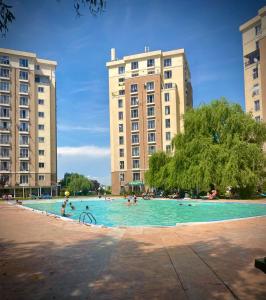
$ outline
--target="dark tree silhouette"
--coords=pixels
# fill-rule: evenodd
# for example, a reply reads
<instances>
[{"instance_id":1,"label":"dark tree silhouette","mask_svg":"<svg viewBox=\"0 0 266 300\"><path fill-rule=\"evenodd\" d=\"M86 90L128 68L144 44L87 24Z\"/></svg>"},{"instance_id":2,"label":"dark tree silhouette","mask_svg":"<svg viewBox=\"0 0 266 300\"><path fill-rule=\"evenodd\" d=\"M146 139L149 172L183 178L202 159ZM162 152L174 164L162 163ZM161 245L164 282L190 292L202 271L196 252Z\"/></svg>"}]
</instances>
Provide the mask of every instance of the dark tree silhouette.
<instances>
[{"instance_id":1,"label":"dark tree silhouette","mask_svg":"<svg viewBox=\"0 0 266 300\"><path fill-rule=\"evenodd\" d=\"M9 5L2 0L0 0L0 31L4 36L8 30L8 27L13 20L15 20L15 17L11 10L13 6Z\"/></svg>"},{"instance_id":2,"label":"dark tree silhouette","mask_svg":"<svg viewBox=\"0 0 266 300\"><path fill-rule=\"evenodd\" d=\"M101 13L105 10L106 4L106 0L73 0L74 4L74 9L78 17L82 16L82 10L88 8L91 14L93 15L97 15ZM15 19L15 17L12 11L13 6L9 5L6 0L0 0L0 31L4 37L7 32L10 25Z\"/></svg>"}]
</instances>

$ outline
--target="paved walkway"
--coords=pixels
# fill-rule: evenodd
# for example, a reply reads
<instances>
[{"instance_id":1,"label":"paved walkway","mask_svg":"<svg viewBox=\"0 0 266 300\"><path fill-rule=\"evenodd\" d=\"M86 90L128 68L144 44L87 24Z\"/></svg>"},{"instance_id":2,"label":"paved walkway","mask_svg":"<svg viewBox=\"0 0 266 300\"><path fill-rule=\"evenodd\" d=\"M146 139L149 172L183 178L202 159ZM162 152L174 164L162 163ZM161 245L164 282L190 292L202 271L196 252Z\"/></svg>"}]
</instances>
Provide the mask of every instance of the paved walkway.
<instances>
[{"instance_id":1,"label":"paved walkway","mask_svg":"<svg viewBox=\"0 0 266 300\"><path fill-rule=\"evenodd\" d=\"M266 217L230 222L202 225L182 226L171 228L134 228L123 229L93 228L57 219L5 204L1 202L0 207L0 294L1 299L19 300L42 299L164 299L266 299L266 275L253 267L255 258L266 256Z\"/></svg>"}]
</instances>

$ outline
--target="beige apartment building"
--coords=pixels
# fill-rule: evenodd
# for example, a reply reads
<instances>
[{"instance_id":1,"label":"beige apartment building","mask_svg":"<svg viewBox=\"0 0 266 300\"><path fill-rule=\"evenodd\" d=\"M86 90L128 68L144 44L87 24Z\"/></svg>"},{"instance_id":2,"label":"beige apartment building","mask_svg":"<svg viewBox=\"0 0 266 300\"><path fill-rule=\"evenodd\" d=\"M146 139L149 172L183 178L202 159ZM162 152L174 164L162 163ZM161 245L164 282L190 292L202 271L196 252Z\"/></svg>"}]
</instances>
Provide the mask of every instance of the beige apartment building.
<instances>
[{"instance_id":1,"label":"beige apartment building","mask_svg":"<svg viewBox=\"0 0 266 300\"><path fill-rule=\"evenodd\" d=\"M192 106L192 90L190 78L190 73L184 49L180 49L171 51L149 51L146 46L144 53L126 56L121 59L116 59L115 49L111 49L111 61L106 64L109 72L109 98L110 120L111 166L112 190L113 194L119 194L128 186L141 186L144 181L144 174L149 165L149 157L156 151L162 151L171 152L171 141L173 137L183 129L183 121L182 117L187 108Z\"/></svg>"},{"instance_id":2,"label":"beige apartment building","mask_svg":"<svg viewBox=\"0 0 266 300\"><path fill-rule=\"evenodd\" d=\"M258 10L258 15L248 21L239 27L242 33L243 45L244 73L245 99L246 112L251 112L256 121L266 121L266 6Z\"/></svg>"},{"instance_id":3,"label":"beige apartment building","mask_svg":"<svg viewBox=\"0 0 266 300\"><path fill-rule=\"evenodd\" d=\"M57 156L56 133L56 85L55 70L57 62L38 58L35 53L17 51L0 48L0 194L9 193L17 195L34 194L50 193L56 185L57 179Z\"/></svg>"}]
</instances>

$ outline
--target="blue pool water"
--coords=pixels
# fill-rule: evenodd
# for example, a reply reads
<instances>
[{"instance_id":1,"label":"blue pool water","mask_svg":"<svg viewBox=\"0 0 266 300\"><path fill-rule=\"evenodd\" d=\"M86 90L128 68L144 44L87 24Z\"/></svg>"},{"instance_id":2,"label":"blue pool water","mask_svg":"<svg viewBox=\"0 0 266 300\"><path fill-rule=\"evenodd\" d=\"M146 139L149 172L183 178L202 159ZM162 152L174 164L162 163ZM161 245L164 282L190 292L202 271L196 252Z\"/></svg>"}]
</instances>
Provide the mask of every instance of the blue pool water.
<instances>
[{"instance_id":1,"label":"blue pool water","mask_svg":"<svg viewBox=\"0 0 266 300\"><path fill-rule=\"evenodd\" d=\"M86 206L89 205L89 210L95 217L98 224L112 227L119 226L174 226L178 223L199 222L207 222L242 218L266 215L266 204L260 204L234 203L216 202L216 203L204 201L170 200L139 200L137 205L127 206L125 199L117 199L112 201L96 200L70 200L76 209L72 211L68 203L65 213L70 214L70 218L78 220L81 213L86 210ZM55 214L59 216L63 200L51 201L42 201L26 203L25 206L35 209Z\"/></svg>"}]
</instances>

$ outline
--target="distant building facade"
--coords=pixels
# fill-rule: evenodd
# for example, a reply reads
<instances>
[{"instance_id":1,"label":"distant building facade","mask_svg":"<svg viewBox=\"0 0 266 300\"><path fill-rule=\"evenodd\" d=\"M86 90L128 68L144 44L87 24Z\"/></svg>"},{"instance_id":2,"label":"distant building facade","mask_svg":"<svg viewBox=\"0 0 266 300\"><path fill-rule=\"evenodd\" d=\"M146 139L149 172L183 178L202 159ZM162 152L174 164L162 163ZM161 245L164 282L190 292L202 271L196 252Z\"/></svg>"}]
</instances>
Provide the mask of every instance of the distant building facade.
<instances>
[{"instance_id":1,"label":"distant building facade","mask_svg":"<svg viewBox=\"0 0 266 300\"><path fill-rule=\"evenodd\" d=\"M56 127L56 82L55 71L57 62L38 58L35 53L18 51L0 48L0 190L1 194L5 193L9 188L9 193L14 194L21 194L22 189L29 194L35 189L34 193L42 193L41 189L50 189L56 186L57 180L57 150Z\"/></svg>"},{"instance_id":2,"label":"distant building facade","mask_svg":"<svg viewBox=\"0 0 266 300\"><path fill-rule=\"evenodd\" d=\"M145 52L138 54L123 57L122 59L116 59L115 49L111 49L111 61L107 63L109 75L109 98L110 120L111 166L112 190L113 194L119 194L129 184L144 182L144 174L148 167L150 155L157 151L162 151L171 152L171 140L175 135L183 130L183 120L182 116L188 107L192 107L192 90L190 78L190 72L184 49L162 52L164 51L150 51L145 47Z\"/></svg>"},{"instance_id":3,"label":"distant building facade","mask_svg":"<svg viewBox=\"0 0 266 300\"><path fill-rule=\"evenodd\" d=\"M239 30L242 32L243 46L244 72L245 102L246 111L251 112L256 121L262 121L266 122L266 6L258 10L258 15L241 25Z\"/></svg>"}]
</instances>

